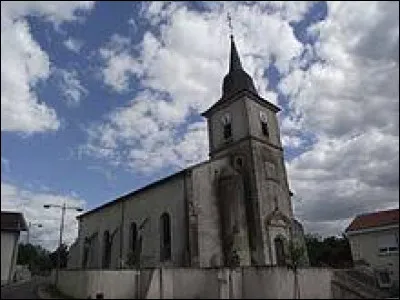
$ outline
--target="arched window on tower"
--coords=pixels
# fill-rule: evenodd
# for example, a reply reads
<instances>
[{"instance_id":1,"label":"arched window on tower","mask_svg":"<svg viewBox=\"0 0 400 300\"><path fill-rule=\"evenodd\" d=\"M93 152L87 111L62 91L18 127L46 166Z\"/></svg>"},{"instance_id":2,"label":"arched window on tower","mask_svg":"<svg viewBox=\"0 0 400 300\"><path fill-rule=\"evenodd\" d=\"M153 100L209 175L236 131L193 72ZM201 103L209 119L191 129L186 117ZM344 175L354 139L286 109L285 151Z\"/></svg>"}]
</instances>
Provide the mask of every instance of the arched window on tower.
<instances>
[{"instance_id":1,"label":"arched window on tower","mask_svg":"<svg viewBox=\"0 0 400 300\"><path fill-rule=\"evenodd\" d=\"M108 268L110 267L111 257L111 243L110 234L108 230L107 229L104 233L103 238L103 268Z\"/></svg>"},{"instance_id":2,"label":"arched window on tower","mask_svg":"<svg viewBox=\"0 0 400 300\"><path fill-rule=\"evenodd\" d=\"M269 131L267 122L262 122L261 120L261 125L263 134L267 137L269 137Z\"/></svg>"},{"instance_id":3,"label":"arched window on tower","mask_svg":"<svg viewBox=\"0 0 400 300\"><path fill-rule=\"evenodd\" d=\"M171 224L170 217L168 213L163 213L160 218L160 260L162 261L166 261L171 259Z\"/></svg>"},{"instance_id":4,"label":"arched window on tower","mask_svg":"<svg viewBox=\"0 0 400 300\"><path fill-rule=\"evenodd\" d=\"M268 139L269 135L268 122L267 118L267 114L265 112L261 111L260 112L260 119L262 132Z\"/></svg>"},{"instance_id":5,"label":"arched window on tower","mask_svg":"<svg viewBox=\"0 0 400 300\"><path fill-rule=\"evenodd\" d=\"M232 135L232 129L231 122L231 118L229 113L225 113L222 117L223 130L223 134L225 139L229 139Z\"/></svg>"}]
</instances>

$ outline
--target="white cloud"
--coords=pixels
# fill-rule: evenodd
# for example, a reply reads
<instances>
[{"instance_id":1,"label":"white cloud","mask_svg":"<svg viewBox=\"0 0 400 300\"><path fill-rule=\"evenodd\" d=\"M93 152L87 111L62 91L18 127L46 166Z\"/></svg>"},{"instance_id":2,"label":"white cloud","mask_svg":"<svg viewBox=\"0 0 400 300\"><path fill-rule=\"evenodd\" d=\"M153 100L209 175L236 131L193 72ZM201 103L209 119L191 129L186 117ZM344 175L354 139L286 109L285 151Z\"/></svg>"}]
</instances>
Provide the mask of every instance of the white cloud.
<instances>
[{"instance_id":1,"label":"white cloud","mask_svg":"<svg viewBox=\"0 0 400 300\"><path fill-rule=\"evenodd\" d=\"M229 37L224 6L232 4L226 3L209 14L190 11L181 3L150 2L142 5L142 16L152 24L156 25L162 22L158 29L146 31L140 45L133 45L129 38L113 35L108 43L100 49L99 53L104 62L104 66L102 70L104 83L117 92L128 93L132 82L139 83L144 91L136 95L126 107L122 107L109 114L102 124L95 124L89 131L89 140L85 150L90 153L106 159L117 165L127 166L134 171L156 172L169 166L183 167L207 158L208 154L207 130L204 122L192 124L187 120L191 114L199 114L218 100L221 95L222 80L227 71L229 48ZM287 19L277 13L266 19L261 5L248 6L241 4L232 6L232 17L235 21L235 31L236 41L246 70L252 75L261 95L273 102L277 102L276 94L266 89L268 82L263 70L268 66L271 54L277 58L276 64L283 71L289 69L290 60L302 53L302 45L295 37ZM261 38L266 43L258 43Z\"/></svg>"},{"instance_id":2,"label":"white cloud","mask_svg":"<svg viewBox=\"0 0 400 300\"><path fill-rule=\"evenodd\" d=\"M57 208L44 209L43 205L48 204L56 204L61 205L65 202L69 206L85 207L85 201L81 200L75 195L61 195L49 192L34 192L9 183L1 182L1 210L11 211L15 211L23 213L26 222L39 223L43 225L41 229L32 225L30 239L31 243L35 243L40 244L51 251L55 250L58 245L59 237L59 231L61 219L61 210ZM66 210L63 237L63 242L69 245L73 242L77 236L78 225L76 217L79 213L71 209ZM26 239L26 235L21 239Z\"/></svg>"},{"instance_id":3,"label":"white cloud","mask_svg":"<svg viewBox=\"0 0 400 300\"><path fill-rule=\"evenodd\" d=\"M106 61L106 67L102 71L103 79L106 84L112 87L115 91L120 92L126 91L129 87L128 76L129 73L139 72L137 61L130 55L129 51L130 39L123 37L119 35L113 35L110 40L106 47L101 48L99 52L101 57Z\"/></svg>"},{"instance_id":4,"label":"white cloud","mask_svg":"<svg viewBox=\"0 0 400 300\"><path fill-rule=\"evenodd\" d=\"M167 166L185 166L189 163L204 159L207 155L207 132L204 123L199 122L200 130L195 130L189 126L189 116L201 112L217 101L221 94L222 79L227 71L229 45L226 12L231 11L236 41L246 71L252 76L261 95L277 104L277 94L267 90L268 80L263 75L273 56L276 67L283 77L278 90L288 96L288 107L281 116L284 147L294 148L299 155L288 163L288 178L297 198L303 201L294 204L296 213L305 224L308 231L317 230L323 234L343 232L348 221L357 213L396 206L398 198L398 171L394 168L398 163L398 3L391 2L351 3L329 3L327 19L314 25L309 31L318 39L315 45L304 45L296 39L290 22L301 20L310 7L309 3L287 2L240 3L232 2L205 3L212 11L198 12L187 9L184 3L143 3L142 14L155 28L146 32L140 45L133 45L127 37L115 36L99 51L104 62L103 82L118 92L129 92L133 80L143 90L133 98L127 106L116 109L107 116L101 124L95 124L89 131L89 140L84 150L113 163L136 171L155 172Z\"/></svg>"},{"instance_id":5,"label":"white cloud","mask_svg":"<svg viewBox=\"0 0 400 300\"><path fill-rule=\"evenodd\" d=\"M57 130L60 125L55 110L38 98L35 88L38 82L48 79L50 72L50 61L48 55L32 37L28 23L24 18L29 15L41 16L57 24L67 21L78 20L75 14L78 9L88 10L94 5L90 2L46 2L21 1L17 2L1 2L1 131L13 131L29 133Z\"/></svg>"},{"instance_id":6,"label":"white cloud","mask_svg":"<svg viewBox=\"0 0 400 300\"><path fill-rule=\"evenodd\" d=\"M89 138L88 144L82 149L87 153L109 160L113 164L127 167L136 172L151 173L167 167L183 167L187 165L196 163L206 158L207 140L205 122L194 123L188 126L185 136L181 136L178 132L178 127L183 117L181 112L173 104L162 100L157 93L144 92L140 95L126 107L114 111L108 118L104 124L95 124L88 130Z\"/></svg>"},{"instance_id":7,"label":"white cloud","mask_svg":"<svg viewBox=\"0 0 400 300\"><path fill-rule=\"evenodd\" d=\"M6 157L1 157L1 164L2 168L5 172L9 172L10 170L10 163L9 159L4 158Z\"/></svg>"},{"instance_id":8,"label":"white cloud","mask_svg":"<svg viewBox=\"0 0 400 300\"><path fill-rule=\"evenodd\" d=\"M72 38L68 38L68 39L64 41L64 45L70 50L76 53L80 53L79 52L83 45L83 42L79 40Z\"/></svg>"},{"instance_id":9,"label":"white cloud","mask_svg":"<svg viewBox=\"0 0 400 300\"><path fill-rule=\"evenodd\" d=\"M398 207L399 179L398 165L399 159L398 101L399 97L399 66L398 61L399 33L398 2L371 2L360 4L355 2L329 3L327 19L314 26L312 30L318 38L314 51L316 56L323 61L312 64L307 70L294 69L280 84L280 89L290 97L291 120L283 120L284 128L298 132L308 132L316 135L316 142L310 149L294 159L288 165L289 178L294 191L303 201L295 205L296 212L302 217L308 230L326 233L337 233L344 230L351 219L357 214L370 211Z\"/></svg>"},{"instance_id":10,"label":"white cloud","mask_svg":"<svg viewBox=\"0 0 400 300\"><path fill-rule=\"evenodd\" d=\"M60 69L58 69L55 71L59 78L59 86L60 90L66 101L69 106L78 106L83 97L87 96L88 90L83 86L78 78L78 74L76 70L71 70L71 71Z\"/></svg>"},{"instance_id":11,"label":"white cloud","mask_svg":"<svg viewBox=\"0 0 400 300\"><path fill-rule=\"evenodd\" d=\"M70 1L66 2L54 1L18 1L14 2L10 1L8 2L3 2L1 6L2 22L4 17L9 18L10 21L29 15L41 16L56 24L59 24L66 21L77 21L80 17L76 13L78 11L82 12L89 11L93 8L95 1Z\"/></svg>"}]
</instances>

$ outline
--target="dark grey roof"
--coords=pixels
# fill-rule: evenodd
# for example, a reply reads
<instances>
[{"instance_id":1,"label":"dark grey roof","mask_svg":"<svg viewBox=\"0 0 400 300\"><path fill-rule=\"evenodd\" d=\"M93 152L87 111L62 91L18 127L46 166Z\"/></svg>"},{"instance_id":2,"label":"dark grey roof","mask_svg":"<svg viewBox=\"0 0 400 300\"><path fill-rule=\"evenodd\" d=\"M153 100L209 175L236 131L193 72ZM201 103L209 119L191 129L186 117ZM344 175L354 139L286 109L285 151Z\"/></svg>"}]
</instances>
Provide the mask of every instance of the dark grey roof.
<instances>
[{"instance_id":1,"label":"dark grey roof","mask_svg":"<svg viewBox=\"0 0 400 300\"><path fill-rule=\"evenodd\" d=\"M234 41L233 36L231 36L231 45L230 60L229 71L223 80L222 99L228 98L238 92L243 90L247 90L257 94L252 78L245 72L241 64L240 58Z\"/></svg>"},{"instance_id":2,"label":"dark grey roof","mask_svg":"<svg viewBox=\"0 0 400 300\"><path fill-rule=\"evenodd\" d=\"M276 112L280 111L280 108L259 96L259 95L254 85L253 80L250 75L246 73L242 66L238 52L232 34L231 37L231 49L230 54L229 69L228 73L224 78L222 88L222 96L217 102L204 112L203 112L201 116L208 117L209 113L221 105L239 98L237 97L244 94L264 106L266 106Z\"/></svg>"},{"instance_id":3,"label":"dark grey roof","mask_svg":"<svg viewBox=\"0 0 400 300\"><path fill-rule=\"evenodd\" d=\"M226 75L223 82L222 87L222 99L228 98L238 92L243 90L247 90L256 94L257 94L256 88L254 86L253 80L246 72L243 68L240 59L239 55L236 48L235 41L233 40L233 36L231 36L231 51L229 65L229 71Z\"/></svg>"},{"instance_id":4,"label":"dark grey roof","mask_svg":"<svg viewBox=\"0 0 400 300\"><path fill-rule=\"evenodd\" d=\"M1 231L26 231L27 229L27 225L22 213L18 212L15 212L1 211Z\"/></svg>"}]
</instances>

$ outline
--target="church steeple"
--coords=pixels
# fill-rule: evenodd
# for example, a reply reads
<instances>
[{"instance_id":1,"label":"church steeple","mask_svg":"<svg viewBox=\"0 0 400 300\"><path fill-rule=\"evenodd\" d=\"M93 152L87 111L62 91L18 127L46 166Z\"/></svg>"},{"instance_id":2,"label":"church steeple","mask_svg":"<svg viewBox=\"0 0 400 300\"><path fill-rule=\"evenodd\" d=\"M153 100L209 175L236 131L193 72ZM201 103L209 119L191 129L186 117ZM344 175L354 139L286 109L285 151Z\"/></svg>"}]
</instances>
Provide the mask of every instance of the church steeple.
<instances>
[{"instance_id":1,"label":"church steeple","mask_svg":"<svg viewBox=\"0 0 400 300\"><path fill-rule=\"evenodd\" d=\"M222 99L225 99L243 90L247 90L257 94L252 78L245 72L242 66L238 52L235 44L233 34L230 35L231 42L230 61L228 74L224 77L223 84L222 95Z\"/></svg>"},{"instance_id":2,"label":"church steeple","mask_svg":"<svg viewBox=\"0 0 400 300\"><path fill-rule=\"evenodd\" d=\"M230 61L230 65L229 72L231 72L234 70L238 71L239 70L243 70L241 63L240 58L237 51L233 36L232 34L230 35L231 43Z\"/></svg>"}]
</instances>

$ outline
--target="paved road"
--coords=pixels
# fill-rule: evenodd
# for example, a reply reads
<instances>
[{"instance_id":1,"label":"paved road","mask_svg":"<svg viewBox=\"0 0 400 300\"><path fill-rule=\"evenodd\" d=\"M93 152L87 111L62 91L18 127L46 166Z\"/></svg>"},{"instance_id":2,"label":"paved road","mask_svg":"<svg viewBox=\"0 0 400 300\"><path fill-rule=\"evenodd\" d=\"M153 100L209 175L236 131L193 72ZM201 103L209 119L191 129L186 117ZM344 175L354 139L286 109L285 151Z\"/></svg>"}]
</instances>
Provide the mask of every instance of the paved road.
<instances>
[{"instance_id":1,"label":"paved road","mask_svg":"<svg viewBox=\"0 0 400 300\"><path fill-rule=\"evenodd\" d=\"M42 283L47 279L39 277L35 277L30 281L18 283L13 283L9 285L3 286L1 288L1 299L39 299L36 293L36 291L38 284Z\"/></svg>"}]
</instances>

